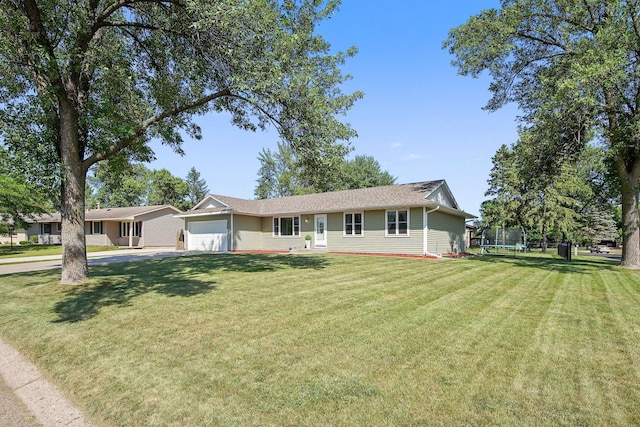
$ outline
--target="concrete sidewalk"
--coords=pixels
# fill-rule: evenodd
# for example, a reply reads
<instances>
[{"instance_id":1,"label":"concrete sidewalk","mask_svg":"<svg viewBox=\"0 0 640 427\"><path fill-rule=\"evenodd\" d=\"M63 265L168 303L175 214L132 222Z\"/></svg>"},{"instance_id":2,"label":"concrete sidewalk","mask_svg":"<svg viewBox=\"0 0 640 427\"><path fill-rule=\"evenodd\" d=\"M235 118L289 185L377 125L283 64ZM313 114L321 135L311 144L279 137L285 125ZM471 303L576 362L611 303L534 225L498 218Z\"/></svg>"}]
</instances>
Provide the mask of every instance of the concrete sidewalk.
<instances>
[{"instance_id":1,"label":"concrete sidewalk","mask_svg":"<svg viewBox=\"0 0 640 427\"><path fill-rule=\"evenodd\" d=\"M178 251L172 248L149 248L145 249L127 249L110 251L87 253L88 265L103 265L111 263L126 262L156 258L177 257L193 253L186 251ZM61 255L50 255L46 256L40 256L0 259L0 275L55 269L61 267Z\"/></svg>"},{"instance_id":2,"label":"concrete sidewalk","mask_svg":"<svg viewBox=\"0 0 640 427\"><path fill-rule=\"evenodd\" d=\"M61 394L59 390L42 376L39 370L12 347L0 340L0 375L2 379L0 386L0 425L26 427L36 426L55 427L63 426L76 427L88 427L92 426L80 411L76 408Z\"/></svg>"},{"instance_id":3,"label":"concrete sidewalk","mask_svg":"<svg viewBox=\"0 0 640 427\"><path fill-rule=\"evenodd\" d=\"M157 253L176 252L181 252L183 251L178 251L172 248L164 248L161 247L157 248L124 249L108 251L94 252L87 252L87 259L107 257L118 255L141 254ZM42 256L35 256L11 258L4 258L0 259L0 265L5 264L26 263L61 260L62 256L60 255L44 255Z\"/></svg>"}]
</instances>

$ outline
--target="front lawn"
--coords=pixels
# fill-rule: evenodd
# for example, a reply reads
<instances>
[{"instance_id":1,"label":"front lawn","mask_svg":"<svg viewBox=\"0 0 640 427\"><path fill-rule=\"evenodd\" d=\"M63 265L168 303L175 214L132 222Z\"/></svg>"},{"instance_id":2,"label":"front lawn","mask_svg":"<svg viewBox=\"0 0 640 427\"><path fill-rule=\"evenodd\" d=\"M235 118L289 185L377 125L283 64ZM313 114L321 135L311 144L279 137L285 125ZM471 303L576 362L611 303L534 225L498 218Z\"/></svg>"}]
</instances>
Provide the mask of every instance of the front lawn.
<instances>
[{"instance_id":1,"label":"front lawn","mask_svg":"<svg viewBox=\"0 0 640 427\"><path fill-rule=\"evenodd\" d=\"M59 272L49 271L4 276L0 288L0 335L34 362L99 426L146 425L198 426L205 425L383 425L640 425L640 272L621 269L613 261L598 257L579 257L568 263L552 256L484 257L449 260L434 260L355 256L311 255L204 255L93 267L91 283L75 287L59 286Z\"/></svg>"}]
</instances>

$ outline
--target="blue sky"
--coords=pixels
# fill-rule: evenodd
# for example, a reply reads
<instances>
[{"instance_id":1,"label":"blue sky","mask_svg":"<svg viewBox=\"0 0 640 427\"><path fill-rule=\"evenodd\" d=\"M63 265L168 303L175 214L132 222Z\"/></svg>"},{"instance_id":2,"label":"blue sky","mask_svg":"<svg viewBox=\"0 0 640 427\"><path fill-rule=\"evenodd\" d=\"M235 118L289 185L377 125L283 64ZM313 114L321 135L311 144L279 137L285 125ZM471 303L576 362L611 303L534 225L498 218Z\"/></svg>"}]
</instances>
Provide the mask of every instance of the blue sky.
<instances>
[{"instance_id":1,"label":"blue sky","mask_svg":"<svg viewBox=\"0 0 640 427\"><path fill-rule=\"evenodd\" d=\"M364 154L372 156L401 183L445 179L462 209L477 216L486 190L492 157L501 144L511 144L517 140L516 108L510 105L495 113L481 110L490 97L488 78L475 79L457 75L457 70L450 64L452 57L441 47L450 29L463 23L483 9L499 7L499 1L471 0L436 2L417 0L398 2L375 0L344 0L339 10L331 19L321 24L319 31L331 44L333 49L343 51L352 46L357 46L360 52L342 68L354 77L345 87L345 91L362 90L365 95L344 118L359 134L351 143L355 149L352 155ZM198 118L204 135L201 141L187 140L184 145L185 156L180 156L158 143L152 143L157 159L148 166L154 169L167 168L176 176L184 178L191 167L195 167L206 181L211 192L235 197L252 198L260 165L257 156L263 147L274 150L279 139L275 130L253 133L234 128L225 113Z\"/></svg>"}]
</instances>

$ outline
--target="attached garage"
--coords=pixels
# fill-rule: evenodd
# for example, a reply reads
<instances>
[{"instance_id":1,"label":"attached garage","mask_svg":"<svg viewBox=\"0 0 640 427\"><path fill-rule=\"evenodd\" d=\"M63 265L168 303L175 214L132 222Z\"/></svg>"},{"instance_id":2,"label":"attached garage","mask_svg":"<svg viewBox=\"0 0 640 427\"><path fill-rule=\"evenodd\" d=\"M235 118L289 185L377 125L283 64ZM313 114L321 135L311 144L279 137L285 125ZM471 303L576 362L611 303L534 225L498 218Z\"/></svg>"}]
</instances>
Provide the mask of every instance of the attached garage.
<instances>
[{"instance_id":1,"label":"attached garage","mask_svg":"<svg viewBox=\"0 0 640 427\"><path fill-rule=\"evenodd\" d=\"M227 220L216 220L214 221L200 221L188 222L187 233L188 231L187 242L187 250L208 251L223 252L228 250L227 233Z\"/></svg>"}]
</instances>

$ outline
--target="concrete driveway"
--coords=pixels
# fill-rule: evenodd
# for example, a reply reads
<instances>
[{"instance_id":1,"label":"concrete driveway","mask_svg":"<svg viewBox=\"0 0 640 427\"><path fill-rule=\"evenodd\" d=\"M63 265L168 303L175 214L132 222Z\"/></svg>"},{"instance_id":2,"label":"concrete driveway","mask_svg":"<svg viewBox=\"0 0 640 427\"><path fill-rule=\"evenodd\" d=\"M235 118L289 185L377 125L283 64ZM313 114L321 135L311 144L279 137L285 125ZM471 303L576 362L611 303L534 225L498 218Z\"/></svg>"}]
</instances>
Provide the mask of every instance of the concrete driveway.
<instances>
[{"instance_id":1,"label":"concrete driveway","mask_svg":"<svg viewBox=\"0 0 640 427\"><path fill-rule=\"evenodd\" d=\"M89 265L104 265L112 263L128 262L149 259L173 257L177 257L193 253L186 251L178 251L172 248L151 248L147 249L128 249L100 252L87 253ZM0 262L0 275L37 271L43 270L56 269L61 267L61 255L52 255L50 256L43 256L1 259Z\"/></svg>"}]
</instances>

